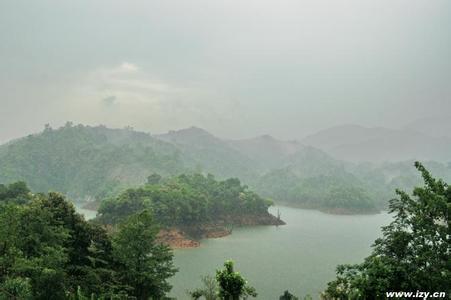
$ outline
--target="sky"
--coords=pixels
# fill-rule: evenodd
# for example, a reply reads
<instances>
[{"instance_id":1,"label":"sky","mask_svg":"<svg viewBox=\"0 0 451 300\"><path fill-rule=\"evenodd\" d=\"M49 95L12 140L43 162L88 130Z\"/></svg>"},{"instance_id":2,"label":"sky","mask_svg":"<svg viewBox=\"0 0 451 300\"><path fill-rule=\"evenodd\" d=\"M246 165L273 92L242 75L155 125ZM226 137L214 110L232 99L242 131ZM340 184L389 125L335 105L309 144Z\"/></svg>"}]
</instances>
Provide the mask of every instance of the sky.
<instances>
[{"instance_id":1,"label":"sky","mask_svg":"<svg viewBox=\"0 0 451 300\"><path fill-rule=\"evenodd\" d=\"M224 138L242 138L265 134L284 139L295 139L325 128L341 124L353 124L398 128L419 118L438 116L451 112L451 0L329 0L270 1L266 0L198 0L124 1L106 0L48 1L0 0L0 143L41 130L46 123L58 127L68 121L92 125L103 124L110 127L130 127L154 134L196 125Z\"/></svg>"}]
</instances>

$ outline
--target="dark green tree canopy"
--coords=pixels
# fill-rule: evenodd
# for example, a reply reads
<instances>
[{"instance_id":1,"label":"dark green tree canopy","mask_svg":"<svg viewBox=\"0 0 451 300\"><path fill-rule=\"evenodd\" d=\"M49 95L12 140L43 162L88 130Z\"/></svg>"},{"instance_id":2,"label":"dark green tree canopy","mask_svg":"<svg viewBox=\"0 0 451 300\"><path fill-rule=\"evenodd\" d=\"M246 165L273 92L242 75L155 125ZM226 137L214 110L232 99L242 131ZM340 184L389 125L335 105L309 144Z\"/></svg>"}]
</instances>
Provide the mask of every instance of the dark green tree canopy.
<instances>
[{"instance_id":1,"label":"dark green tree canopy","mask_svg":"<svg viewBox=\"0 0 451 300\"><path fill-rule=\"evenodd\" d=\"M394 221L389 225L383 228L383 237L375 241L372 254L362 263L358 265L342 265L337 268L337 279L329 283L324 295L326 299L380 299L385 298L385 291L440 291L451 292L451 233L450 228L451 198L451 187L441 180L434 179L422 164L416 162L415 167L421 172L424 182L424 186L415 188L411 196L402 190L397 190L398 197L390 201L390 213L394 214Z\"/></svg>"},{"instance_id":2,"label":"dark green tree canopy","mask_svg":"<svg viewBox=\"0 0 451 300\"><path fill-rule=\"evenodd\" d=\"M24 204L28 202L31 198L30 191L25 182L20 181L6 185L0 184L0 203L7 203Z\"/></svg>"},{"instance_id":3,"label":"dark green tree canopy","mask_svg":"<svg viewBox=\"0 0 451 300\"><path fill-rule=\"evenodd\" d=\"M262 198L255 193L251 191L236 178L232 178L222 181L216 181L212 175L206 176L199 174L182 175L161 180L159 184L148 184L142 187L134 189L129 189L114 198L109 198L101 202L98 221L113 224L119 222L128 216L149 208L154 214L158 222L164 226L196 224L208 221L213 218L218 218L231 215L256 214L265 214L272 202Z\"/></svg>"},{"instance_id":4,"label":"dark green tree canopy","mask_svg":"<svg viewBox=\"0 0 451 300\"><path fill-rule=\"evenodd\" d=\"M234 271L234 265L233 261L229 260L224 263L224 269L216 270L216 279L218 283L219 287L219 293L220 299L229 300L238 300L241 298L247 298L248 296L257 297L257 293L254 288L248 285L244 277L238 272Z\"/></svg>"},{"instance_id":5,"label":"dark green tree canopy","mask_svg":"<svg viewBox=\"0 0 451 300\"><path fill-rule=\"evenodd\" d=\"M203 276L201 279L203 286L192 291L187 292L191 298L196 300L198 299L205 298L205 300L219 300L219 287L215 277L211 276Z\"/></svg>"},{"instance_id":6,"label":"dark green tree canopy","mask_svg":"<svg viewBox=\"0 0 451 300\"><path fill-rule=\"evenodd\" d=\"M287 289L279 298L279 300L299 300L299 298L290 293Z\"/></svg>"},{"instance_id":7,"label":"dark green tree canopy","mask_svg":"<svg viewBox=\"0 0 451 300\"><path fill-rule=\"evenodd\" d=\"M113 235L108 234L103 227L86 221L82 216L76 213L74 206L58 193L31 195L23 183L8 185L0 195L0 299L99 299L147 299L151 297L162 300L172 287L166 280L176 272L172 264L172 252L166 247L154 242L157 228L149 212L144 211L137 215L124 220ZM29 201L25 202L16 200L24 199L24 194Z\"/></svg>"},{"instance_id":8,"label":"dark green tree canopy","mask_svg":"<svg viewBox=\"0 0 451 300\"><path fill-rule=\"evenodd\" d=\"M151 175L147 177L147 184L159 184L162 178L162 176L158 174L155 173L151 174Z\"/></svg>"},{"instance_id":9,"label":"dark green tree canopy","mask_svg":"<svg viewBox=\"0 0 451 300\"><path fill-rule=\"evenodd\" d=\"M167 246L155 243L155 239L158 232L158 228L155 224L152 215L147 209L137 214L133 215L119 225L119 231L113 238L113 243L114 255L121 267L118 273L120 280L131 287L131 294L139 299L163 299L166 293L170 291L171 286L166 280L177 272L172 263L173 254Z\"/></svg>"}]
</instances>

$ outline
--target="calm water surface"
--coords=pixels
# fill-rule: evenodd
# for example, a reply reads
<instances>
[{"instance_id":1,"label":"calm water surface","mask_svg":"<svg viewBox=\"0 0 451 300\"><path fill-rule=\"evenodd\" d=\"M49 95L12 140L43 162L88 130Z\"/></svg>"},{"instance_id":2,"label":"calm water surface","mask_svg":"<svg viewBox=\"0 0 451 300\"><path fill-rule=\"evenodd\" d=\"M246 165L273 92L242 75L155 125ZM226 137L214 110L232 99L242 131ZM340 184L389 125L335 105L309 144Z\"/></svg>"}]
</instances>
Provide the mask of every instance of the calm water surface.
<instances>
[{"instance_id":1,"label":"calm water surface","mask_svg":"<svg viewBox=\"0 0 451 300\"><path fill-rule=\"evenodd\" d=\"M284 226L261 226L245 228L235 228L232 235L223 238L202 240L199 248L175 250L175 264L180 270L172 279L173 288L171 296L181 299L190 299L185 292L200 286L200 276L208 274L213 275L216 269L222 266L223 262L228 259L234 259L236 267L255 288L259 294L258 299L276 300L287 289L294 294L301 296L309 294L318 299L320 291L324 290L327 282L334 278L336 265L344 263L355 263L359 262L370 253L370 246L376 238L381 235L380 227L389 223L392 218L385 213L374 215L345 216L324 214L318 211L284 207L270 209L273 214L279 209L283 220L288 224Z\"/></svg>"}]
</instances>

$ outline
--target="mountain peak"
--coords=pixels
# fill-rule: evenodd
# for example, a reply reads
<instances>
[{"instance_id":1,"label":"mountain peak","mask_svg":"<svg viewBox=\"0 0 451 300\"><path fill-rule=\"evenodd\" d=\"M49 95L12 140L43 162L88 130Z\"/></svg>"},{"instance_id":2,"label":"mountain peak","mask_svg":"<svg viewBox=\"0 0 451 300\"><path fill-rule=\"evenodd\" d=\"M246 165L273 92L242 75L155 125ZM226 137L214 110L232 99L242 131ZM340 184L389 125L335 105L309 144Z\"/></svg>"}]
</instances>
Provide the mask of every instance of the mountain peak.
<instances>
[{"instance_id":1,"label":"mountain peak","mask_svg":"<svg viewBox=\"0 0 451 300\"><path fill-rule=\"evenodd\" d=\"M179 136L213 136L212 134L205 130L199 127L193 126L187 128L176 130L171 130L167 133L162 135Z\"/></svg>"},{"instance_id":2,"label":"mountain peak","mask_svg":"<svg viewBox=\"0 0 451 300\"><path fill-rule=\"evenodd\" d=\"M172 130L165 134L155 136L159 139L164 140L168 142L180 144L194 144L217 143L221 143L222 141L207 131L198 127L193 126L175 131Z\"/></svg>"}]
</instances>

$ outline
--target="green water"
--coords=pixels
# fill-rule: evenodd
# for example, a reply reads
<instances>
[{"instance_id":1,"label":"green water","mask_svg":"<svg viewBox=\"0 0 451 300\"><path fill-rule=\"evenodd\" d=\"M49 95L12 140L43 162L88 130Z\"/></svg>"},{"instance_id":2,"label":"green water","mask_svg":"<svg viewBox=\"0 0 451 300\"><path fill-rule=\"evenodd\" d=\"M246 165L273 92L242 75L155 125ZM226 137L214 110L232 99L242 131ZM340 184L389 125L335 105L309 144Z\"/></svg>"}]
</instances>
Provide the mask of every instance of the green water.
<instances>
[{"instance_id":1,"label":"green water","mask_svg":"<svg viewBox=\"0 0 451 300\"><path fill-rule=\"evenodd\" d=\"M175 250L175 265L179 268L179 272L172 279L173 288L171 296L181 299L189 299L185 292L200 285L200 275L212 274L226 259L234 259L236 267L248 280L250 284L256 288L259 295L257 299L271 300L276 299L287 289L299 296L309 294L317 299L329 280L333 279L336 265L344 263L357 263L370 253L370 246L377 237L381 235L380 226L390 223L390 217L386 214L350 216L329 215L317 211L283 207L278 207L282 218L288 225L278 227L264 226L234 229L233 234L223 238L202 240L200 248ZM278 209L272 208L273 213Z\"/></svg>"}]
</instances>

